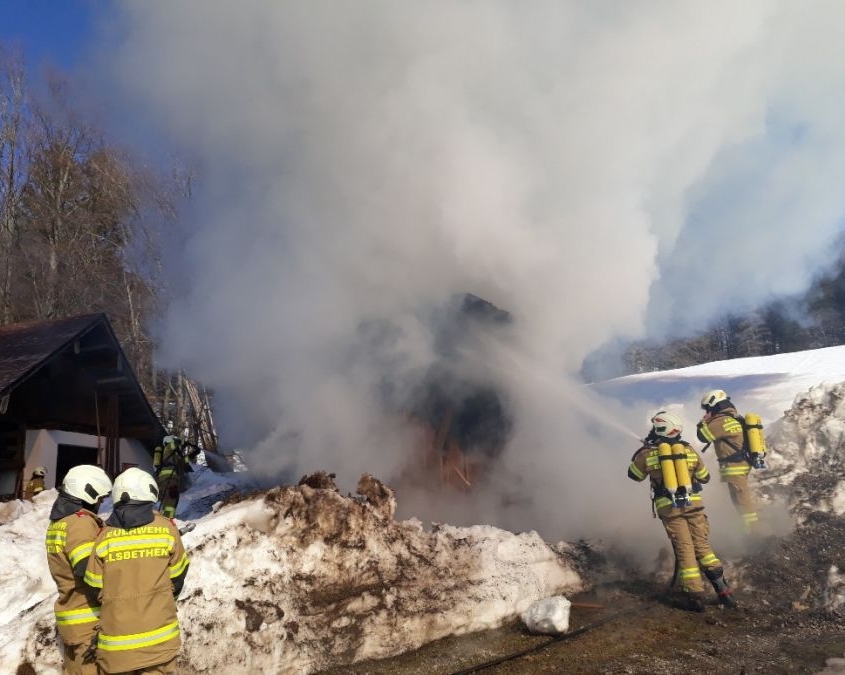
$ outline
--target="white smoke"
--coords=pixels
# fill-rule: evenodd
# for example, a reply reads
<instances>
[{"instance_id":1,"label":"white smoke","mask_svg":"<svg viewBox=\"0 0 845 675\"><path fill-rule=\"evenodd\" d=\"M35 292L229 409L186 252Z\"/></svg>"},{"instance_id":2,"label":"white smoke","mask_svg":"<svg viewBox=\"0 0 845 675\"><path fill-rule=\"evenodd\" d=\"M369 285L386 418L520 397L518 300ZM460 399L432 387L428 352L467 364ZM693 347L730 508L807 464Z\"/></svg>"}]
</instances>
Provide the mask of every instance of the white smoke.
<instances>
[{"instance_id":1,"label":"white smoke","mask_svg":"<svg viewBox=\"0 0 845 675\"><path fill-rule=\"evenodd\" d=\"M834 234L843 208L843 63L836 53L845 4L817 1L812 9L768 2L484 2L365 0L355 1L124 3L107 59L126 103L200 167L190 213L178 223L186 243L173 267L176 297L163 331L163 362L184 367L214 390L223 443L251 447L254 456L298 474L321 468L352 479L364 469L388 481L406 460L407 436L397 415L384 415L380 392L388 381L399 401L433 358L431 311L456 293L473 292L513 314L505 347L489 350L466 367L507 390L515 414L514 437L505 462L537 491L534 528L553 522L559 505L584 504L585 520L566 529L600 526L619 505L595 498L597 489L583 474L624 472L635 441L606 421L641 432L653 410L633 411L589 399L571 378L587 354L608 339L705 320L737 297L750 304L770 293L800 290ZM361 326L382 326L377 339Z\"/></svg>"}]
</instances>

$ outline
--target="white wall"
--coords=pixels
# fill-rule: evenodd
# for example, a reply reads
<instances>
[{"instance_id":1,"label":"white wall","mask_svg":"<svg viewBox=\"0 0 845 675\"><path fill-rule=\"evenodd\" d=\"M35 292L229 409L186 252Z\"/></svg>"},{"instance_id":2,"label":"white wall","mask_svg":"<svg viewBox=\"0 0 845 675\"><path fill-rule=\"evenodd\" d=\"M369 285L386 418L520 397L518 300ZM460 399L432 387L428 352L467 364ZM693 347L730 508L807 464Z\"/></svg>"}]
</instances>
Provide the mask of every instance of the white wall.
<instances>
[{"instance_id":1,"label":"white wall","mask_svg":"<svg viewBox=\"0 0 845 675\"><path fill-rule=\"evenodd\" d=\"M25 461L24 482L29 479L34 469L38 466L45 466L48 471L45 481L46 488L55 488L55 480L58 445L63 444L94 448L98 447L97 436L74 432L43 430L27 430L24 453ZM121 438L119 442L120 464L126 463L135 464L146 471L152 471L152 458L141 443L134 439ZM100 437L100 444L102 448L105 444L105 438ZM104 463L100 456L100 464Z\"/></svg>"},{"instance_id":2,"label":"white wall","mask_svg":"<svg viewBox=\"0 0 845 675\"><path fill-rule=\"evenodd\" d=\"M5 495L10 495L14 494L18 472L15 470L5 470L0 472L0 494Z\"/></svg>"}]
</instances>

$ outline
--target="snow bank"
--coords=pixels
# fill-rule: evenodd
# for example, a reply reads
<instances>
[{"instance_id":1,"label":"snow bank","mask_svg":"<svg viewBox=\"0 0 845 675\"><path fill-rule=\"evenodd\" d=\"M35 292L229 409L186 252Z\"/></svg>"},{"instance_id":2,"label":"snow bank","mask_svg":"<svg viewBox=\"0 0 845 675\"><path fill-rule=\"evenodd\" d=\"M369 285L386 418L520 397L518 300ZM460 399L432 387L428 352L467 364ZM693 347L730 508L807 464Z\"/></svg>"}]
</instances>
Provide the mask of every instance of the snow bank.
<instances>
[{"instance_id":1,"label":"snow bank","mask_svg":"<svg viewBox=\"0 0 845 675\"><path fill-rule=\"evenodd\" d=\"M439 638L495 627L519 614L538 598L583 589L583 582L566 559L547 546L536 533L516 535L491 527L459 528L441 525L429 533L416 521L394 522L388 516L392 505L377 507L364 498L344 497L332 489L315 489L302 485L274 489L261 496L222 508L185 537L192 550L192 567L179 612L187 633L182 661L194 672L248 672L307 673L339 664L395 655ZM225 640L226 650L215 648Z\"/></svg>"},{"instance_id":2,"label":"snow bank","mask_svg":"<svg viewBox=\"0 0 845 675\"><path fill-rule=\"evenodd\" d=\"M845 383L818 385L796 396L792 406L781 419L767 429L767 443L770 455L770 470L755 473L762 494L770 500L781 500L788 504L790 511L799 522L808 514L816 511L829 512L838 515L845 515Z\"/></svg>"},{"instance_id":3,"label":"snow bank","mask_svg":"<svg viewBox=\"0 0 845 675\"><path fill-rule=\"evenodd\" d=\"M492 628L514 618L540 598L582 591L586 585L576 571L576 553L564 544L551 548L534 532L514 534L488 526L461 528L438 524L428 533L419 521L392 521L395 504L391 491L372 478L359 485L364 494L344 497L333 488L281 487L216 504L213 512L197 521L196 529L183 537L192 564L178 606L184 641L179 661L180 673L263 672L304 674L359 660L392 656L441 637ZM31 504L14 502L0 510L0 540L12 557L0 570L0 591L7 600L0 616L0 673L14 672L25 661L42 674L61 672L52 611L55 588L47 570L43 539L55 490ZM202 488L202 499L209 499L208 483Z\"/></svg>"}]
</instances>

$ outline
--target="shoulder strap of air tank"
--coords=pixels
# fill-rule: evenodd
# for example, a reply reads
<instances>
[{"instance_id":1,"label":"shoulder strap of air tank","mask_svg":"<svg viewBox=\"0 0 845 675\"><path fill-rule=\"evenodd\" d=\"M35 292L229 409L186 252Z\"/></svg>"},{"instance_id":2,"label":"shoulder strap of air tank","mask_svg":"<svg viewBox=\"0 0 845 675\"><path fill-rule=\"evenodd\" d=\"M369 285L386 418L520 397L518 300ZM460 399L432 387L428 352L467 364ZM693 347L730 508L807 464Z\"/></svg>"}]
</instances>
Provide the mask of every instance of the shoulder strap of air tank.
<instances>
[{"instance_id":1,"label":"shoulder strap of air tank","mask_svg":"<svg viewBox=\"0 0 845 675\"><path fill-rule=\"evenodd\" d=\"M719 463L726 463L744 461L749 461L748 454L747 425L744 416L736 415L731 415L732 418L739 422L743 430L743 445L739 446L728 438L721 439L736 451L735 453L719 460Z\"/></svg>"}]
</instances>

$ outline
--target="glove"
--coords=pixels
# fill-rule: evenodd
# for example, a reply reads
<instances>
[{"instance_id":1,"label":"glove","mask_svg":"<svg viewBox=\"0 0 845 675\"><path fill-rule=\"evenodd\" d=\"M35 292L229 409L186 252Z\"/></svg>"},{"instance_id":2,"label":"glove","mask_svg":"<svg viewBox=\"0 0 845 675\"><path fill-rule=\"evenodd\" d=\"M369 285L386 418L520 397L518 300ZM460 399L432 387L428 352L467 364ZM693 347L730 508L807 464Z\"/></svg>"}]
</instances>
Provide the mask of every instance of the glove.
<instances>
[{"instance_id":1,"label":"glove","mask_svg":"<svg viewBox=\"0 0 845 675\"><path fill-rule=\"evenodd\" d=\"M751 458L752 459L751 464L754 469L762 470L768 468L766 463L764 459L765 455L764 453L752 453Z\"/></svg>"},{"instance_id":2,"label":"glove","mask_svg":"<svg viewBox=\"0 0 845 675\"><path fill-rule=\"evenodd\" d=\"M98 643L98 639L99 631L96 631L93 636L90 644L83 653L83 663L94 663L96 659Z\"/></svg>"},{"instance_id":3,"label":"glove","mask_svg":"<svg viewBox=\"0 0 845 675\"><path fill-rule=\"evenodd\" d=\"M704 489L703 488L702 484L697 481L693 481L692 486L692 493L695 494L700 492Z\"/></svg>"}]
</instances>

